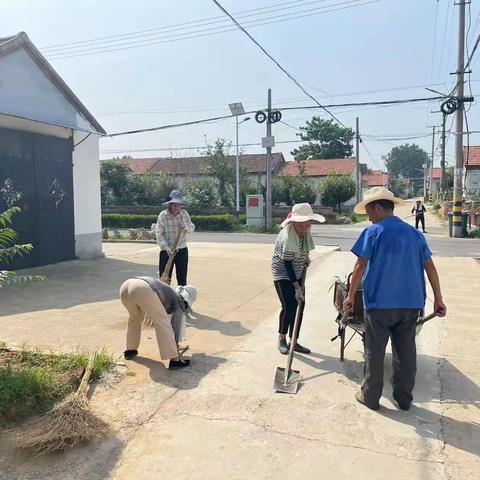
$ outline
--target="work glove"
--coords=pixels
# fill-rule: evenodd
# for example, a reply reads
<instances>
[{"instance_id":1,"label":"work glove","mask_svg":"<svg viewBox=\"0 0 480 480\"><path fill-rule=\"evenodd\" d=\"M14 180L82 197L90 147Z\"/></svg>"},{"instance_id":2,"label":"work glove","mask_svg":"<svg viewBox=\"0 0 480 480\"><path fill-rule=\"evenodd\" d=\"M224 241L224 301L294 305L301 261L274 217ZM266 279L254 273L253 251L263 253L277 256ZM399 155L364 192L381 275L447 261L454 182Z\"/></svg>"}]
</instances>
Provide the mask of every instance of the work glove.
<instances>
[{"instance_id":1,"label":"work glove","mask_svg":"<svg viewBox=\"0 0 480 480\"><path fill-rule=\"evenodd\" d=\"M164 246L166 247L163 247L163 249L167 254L169 257L172 253L172 249L168 246Z\"/></svg>"},{"instance_id":2,"label":"work glove","mask_svg":"<svg viewBox=\"0 0 480 480\"><path fill-rule=\"evenodd\" d=\"M302 288L299 288L295 289L295 297L298 303L300 301L305 302L305 300L304 293Z\"/></svg>"}]
</instances>

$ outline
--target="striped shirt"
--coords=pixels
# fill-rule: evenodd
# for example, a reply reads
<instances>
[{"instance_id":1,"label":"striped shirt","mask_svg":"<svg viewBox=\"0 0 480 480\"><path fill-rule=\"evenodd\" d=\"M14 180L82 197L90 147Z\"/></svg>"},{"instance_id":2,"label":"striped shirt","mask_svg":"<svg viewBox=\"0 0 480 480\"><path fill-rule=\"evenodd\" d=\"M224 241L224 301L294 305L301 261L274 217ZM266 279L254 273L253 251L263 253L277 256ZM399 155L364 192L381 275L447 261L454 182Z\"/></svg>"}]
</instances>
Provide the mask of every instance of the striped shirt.
<instances>
[{"instance_id":1,"label":"striped shirt","mask_svg":"<svg viewBox=\"0 0 480 480\"><path fill-rule=\"evenodd\" d=\"M168 247L173 250L175 246L176 239L179 231L182 226L185 227L186 233L191 233L194 231L195 227L190 218L189 214L183 209L175 216L170 213L168 209L166 209L159 214L156 227L156 235L157 243L163 251ZM178 249L185 248L187 245L186 235L183 235L177 248Z\"/></svg>"},{"instance_id":2,"label":"striped shirt","mask_svg":"<svg viewBox=\"0 0 480 480\"><path fill-rule=\"evenodd\" d=\"M301 279L304 274L305 265L308 261L308 253L296 253L283 251L283 243L279 235L276 241L271 266L273 278L274 281L283 280L292 280L289 276L285 262L291 262L292 267L297 280ZM303 250L304 237L299 237L299 249Z\"/></svg>"}]
</instances>

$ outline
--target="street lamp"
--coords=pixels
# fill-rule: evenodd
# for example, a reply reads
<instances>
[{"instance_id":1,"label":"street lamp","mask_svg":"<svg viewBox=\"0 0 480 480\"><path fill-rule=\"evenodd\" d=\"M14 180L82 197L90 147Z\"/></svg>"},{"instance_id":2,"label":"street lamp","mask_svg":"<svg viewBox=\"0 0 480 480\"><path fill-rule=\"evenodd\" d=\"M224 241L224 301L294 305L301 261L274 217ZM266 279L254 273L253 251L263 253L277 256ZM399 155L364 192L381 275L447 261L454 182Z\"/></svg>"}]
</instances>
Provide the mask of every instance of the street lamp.
<instances>
[{"instance_id":1,"label":"street lamp","mask_svg":"<svg viewBox=\"0 0 480 480\"><path fill-rule=\"evenodd\" d=\"M250 117L246 117L239 123L239 115L244 115L245 111L243 106L241 102L237 102L229 104L230 112L235 116L236 120L236 216L239 217L240 213L240 173L239 150L239 124L250 120Z\"/></svg>"}]
</instances>

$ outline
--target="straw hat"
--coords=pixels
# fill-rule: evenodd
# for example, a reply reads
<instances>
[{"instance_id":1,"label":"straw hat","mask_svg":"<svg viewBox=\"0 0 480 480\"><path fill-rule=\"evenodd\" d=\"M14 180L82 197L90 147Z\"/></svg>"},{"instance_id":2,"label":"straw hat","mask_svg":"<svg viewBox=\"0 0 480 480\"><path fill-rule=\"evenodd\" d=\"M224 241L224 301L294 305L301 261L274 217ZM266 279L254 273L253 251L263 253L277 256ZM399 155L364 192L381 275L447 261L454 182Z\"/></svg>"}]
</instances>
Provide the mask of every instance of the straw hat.
<instances>
[{"instance_id":1,"label":"straw hat","mask_svg":"<svg viewBox=\"0 0 480 480\"><path fill-rule=\"evenodd\" d=\"M307 203L300 203L294 205L291 211L288 216L281 225L282 228L285 227L292 222L300 222L311 221L319 223L324 223L326 219L322 215L314 214L311 205Z\"/></svg>"},{"instance_id":2,"label":"straw hat","mask_svg":"<svg viewBox=\"0 0 480 480\"><path fill-rule=\"evenodd\" d=\"M174 190L169 194L169 198L165 203L164 201L163 205L167 205L175 203L178 204L185 205L185 201L180 191L178 190Z\"/></svg>"},{"instance_id":3,"label":"straw hat","mask_svg":"<svg viewBox=\"0 0 480 480\"><path fill-rule=\"evenodd\" d=\"M367 213L365 208L368 204L378 200L388 200L394 203L394 205L402 205L406 202L402 199L394 196L394 194L389 190L383 187L373 187L366 192L364 196L364 200L357 204L354 208L354 213L359 214L365 214Z\"/></svg>"},{"instance_id":4,"label":"straw hat","mask_svg":"<svg viewBox=\"0 0 480 480\"><path fill-rule=\"evenodd\" d=\"M181 286L177 287L176 291L184 300L188 305L191 308L197 297L197 290L194 286L188 285L186 286Z\"/></svg>"}]
</instances>

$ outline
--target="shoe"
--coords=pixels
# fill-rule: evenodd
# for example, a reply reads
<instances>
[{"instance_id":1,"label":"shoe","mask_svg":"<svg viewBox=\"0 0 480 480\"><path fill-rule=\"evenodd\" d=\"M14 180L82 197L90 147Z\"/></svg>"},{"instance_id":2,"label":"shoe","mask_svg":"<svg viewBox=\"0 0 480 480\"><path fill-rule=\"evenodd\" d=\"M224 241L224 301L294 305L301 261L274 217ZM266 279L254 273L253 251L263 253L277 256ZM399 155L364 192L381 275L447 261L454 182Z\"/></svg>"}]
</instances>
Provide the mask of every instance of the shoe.
<instances>
[{"instance_id":1,"label":"shoe","mask_svg":"<svg viewBox=\"0 0 480 480\"><path fill-rule=\"evenodd\" d=\"M423 233L427 233L427 231L425 230L423 230Z\"/></svg>"},{"instance_id":2,"label":"shoe","mask_svg":"<svg viewBox=\"0 0 480 480\"><path fill-rule=\"evenodd\" d=\"M298 343L297 343L295 347L294 351L298 353L309 354L311 353L311 350L308 348L303 346Z\"/></svg>"},{"instance_id":3,"label":"shoe","mask_svg":"<svg viewBox=\"0 0 480 480\"><path fill-rule=\"evenodd\" d=\"M169 363L169 367L167 367L171 370L184 368L190 365L190 361L189 359L179 360L175 360L171 359Z\"/></svg>"},{"instance_id":4,"label":"shoe","mask_svg":"<svg viewBox=\"0 0 480 480\"><path fill-rule=\"evenodd\" d=\"M355 399L360 403L368 408L372 410L378 410L380 406L381 405L377 404L373 406L368 405L365 401L362 391L358 391L355 395Z\"/></svg>"},{"instance_id":5,"label":"shoe","mask_svg":"<svg viewBox=\"0 0 480 480\"><path fill-rule=\"evenodd\" d=\"M396 396L397 395L393 394L393 397L398 406L401 410L407 411L411 408L412 402L410 401L399 401Z\"/></svg>"},{"instance_id":6,"label":"shoe","mask_svg":"<svg viewBox=\"0 0 480 480\"><path fill-rule=\"evenodd\" d=\"M124 357L126 360L130 360L134 358L138 355L138 350L134 349L136 350L128 350L124 351Z\"/></svg>"},{"instance_id":7,"label":"shoe","mask_svg":"<svg viewBox=\"0 0 480 480\"><path fill-rule=\"evenodd\" d=\"M279 338L278 341L278 349L280 353L285 355L288 354L289 350L289 348L288 346L285 338Z\"/></svg>"}]
</instances>

